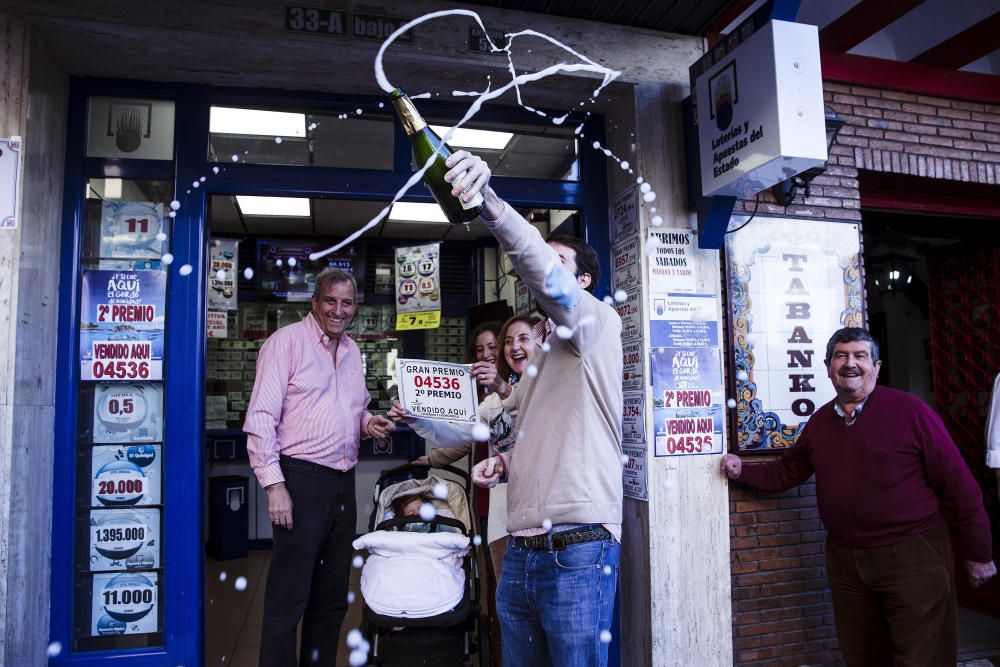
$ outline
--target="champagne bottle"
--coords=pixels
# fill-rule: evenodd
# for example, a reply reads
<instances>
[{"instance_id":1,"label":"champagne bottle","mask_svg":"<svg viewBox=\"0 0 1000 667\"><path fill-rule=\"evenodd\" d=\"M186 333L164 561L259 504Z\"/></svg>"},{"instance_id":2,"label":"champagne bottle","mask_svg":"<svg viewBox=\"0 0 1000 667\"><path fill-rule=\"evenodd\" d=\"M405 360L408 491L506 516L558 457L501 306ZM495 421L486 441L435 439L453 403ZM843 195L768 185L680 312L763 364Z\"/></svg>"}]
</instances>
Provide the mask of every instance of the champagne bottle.
<instances>
[{"instance_id":1,"label":"champagne bottle","mask_svg":"<svg viewBox=\"0 0 1000 667\"><path fill-rule=\"evenodd\" d=\"M485 207L483 196L478 192L469 203L451 195L452 185L443 179L449 169L444 162L452 153L451 149L432 131L416 109L413 103L402 90L397 88L390 93L390 98L410 140L418 168L422 168L433 154L437 151L433 161L424 174L424 182L451 224L464 224L477 218Z\"/></svg>"}]
</instances>

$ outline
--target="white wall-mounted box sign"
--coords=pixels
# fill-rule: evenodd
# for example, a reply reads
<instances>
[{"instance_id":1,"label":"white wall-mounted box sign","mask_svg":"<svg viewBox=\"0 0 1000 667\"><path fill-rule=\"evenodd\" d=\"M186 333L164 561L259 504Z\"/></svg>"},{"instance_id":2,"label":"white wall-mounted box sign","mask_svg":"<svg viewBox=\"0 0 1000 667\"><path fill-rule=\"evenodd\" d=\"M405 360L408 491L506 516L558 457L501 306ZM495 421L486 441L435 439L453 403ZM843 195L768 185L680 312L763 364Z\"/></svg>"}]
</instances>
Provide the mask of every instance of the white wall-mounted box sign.
<instances>
[{"instance_id":1,"label":"white wall-mounted box sign","mask_svg":"<svg viewBox=\"0 0 1000 667\"><path fill-rule=\"evenodd\" d=\"M822 164L828 159L817 26L781 21L770 21L728 54L709 67L694 80L703 196L727 195L746 198L808 169Z\"/></svg>"},{"instance_id":2,"label":"white wall-mounted box sign","mask_svg":"<svg viewBox=\"0 0 1000 667\"><path fill-rule=\"evenodd\" d=\"M15 136L10 138L0 139L0 229L16 229L17 225L19 184L20 178L20 157L22 146L20 137Z\"/></svg>"}]
</instances>

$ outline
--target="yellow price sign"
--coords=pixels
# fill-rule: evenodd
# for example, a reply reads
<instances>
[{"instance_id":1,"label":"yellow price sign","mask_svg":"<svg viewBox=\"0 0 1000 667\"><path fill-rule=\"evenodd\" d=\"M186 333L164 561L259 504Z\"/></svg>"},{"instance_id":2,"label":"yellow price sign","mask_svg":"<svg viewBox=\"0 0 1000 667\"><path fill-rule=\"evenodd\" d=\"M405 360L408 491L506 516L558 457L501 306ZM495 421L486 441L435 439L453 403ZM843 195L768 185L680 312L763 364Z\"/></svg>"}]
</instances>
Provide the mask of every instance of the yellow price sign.
<instances>
[{"instance_id":1,"label":"yellow price sign","mask_svg":"<svg viewBox=\"0 0 1000 667\"><path fill-rule=\"evenodd\" d=\"M441 320L441 310L411 313L397 313L395 327L397 331L439 328Z\"/></svg>"}]
</instances>

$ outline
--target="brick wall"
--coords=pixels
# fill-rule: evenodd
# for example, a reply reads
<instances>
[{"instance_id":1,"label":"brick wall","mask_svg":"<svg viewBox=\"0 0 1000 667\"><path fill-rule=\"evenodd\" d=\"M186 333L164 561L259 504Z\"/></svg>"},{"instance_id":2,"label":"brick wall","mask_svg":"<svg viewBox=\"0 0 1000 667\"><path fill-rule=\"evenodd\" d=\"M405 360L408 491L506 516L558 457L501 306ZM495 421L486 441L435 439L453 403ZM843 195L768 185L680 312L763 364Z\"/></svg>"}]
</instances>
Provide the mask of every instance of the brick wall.
<instances>
[{"instance_id":1,"label":"brick wall","mask_svg":"<svg viewBox=\"0 0 1000 667\"><path fill-rule=\"evenodd\" d=\"M788 208L778 205L769 191L760 194L758 204L753 200L737 202L735 215L748 214L757 206L757 215L825 218L861 222L861 184L864 170L988 185L1000 183L1000 106L825 82L824 99L846 121L833 148L826 172L814 180L808 200L800 192ZM816 511L813 481L783 494L760 494L734 483L730 488L730 503L734 660L737 665L767 665L773 667L840 663L823 558L824 533ZM748 464L768 458L755 456L746 458Z\"/></svg>"}]
</instances>

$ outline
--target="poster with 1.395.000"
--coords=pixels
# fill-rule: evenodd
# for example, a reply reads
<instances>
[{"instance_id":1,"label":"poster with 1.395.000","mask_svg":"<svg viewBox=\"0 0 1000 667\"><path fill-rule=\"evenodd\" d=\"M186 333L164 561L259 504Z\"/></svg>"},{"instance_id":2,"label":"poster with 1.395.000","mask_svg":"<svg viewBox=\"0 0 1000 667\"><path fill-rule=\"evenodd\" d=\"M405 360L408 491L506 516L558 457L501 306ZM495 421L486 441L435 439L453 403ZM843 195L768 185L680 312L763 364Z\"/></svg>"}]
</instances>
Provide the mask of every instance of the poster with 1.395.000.
<instances>
[{"instance_id":1,"label":"poster with 1.395.000","mask_svg":"<svg viewBox=\"0 0 1000 667\"><path fill-rule=\"evenodd\" d=\"M160 510L153 508L123 509L91 510L90 515L90 550L89 563L91 571L120 570L145 570L154 569L160 566Z\"/></svg>"}]
</instances>

